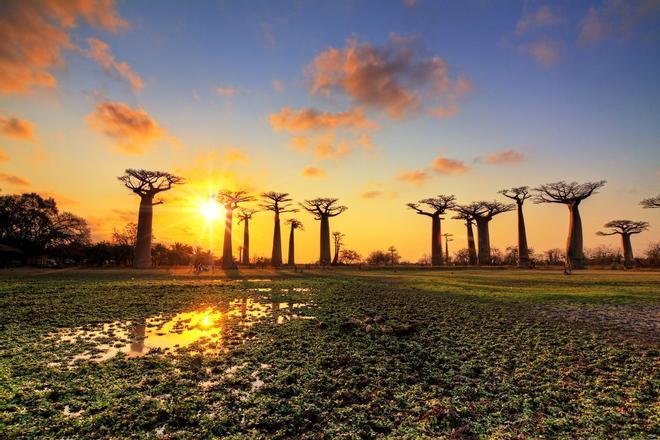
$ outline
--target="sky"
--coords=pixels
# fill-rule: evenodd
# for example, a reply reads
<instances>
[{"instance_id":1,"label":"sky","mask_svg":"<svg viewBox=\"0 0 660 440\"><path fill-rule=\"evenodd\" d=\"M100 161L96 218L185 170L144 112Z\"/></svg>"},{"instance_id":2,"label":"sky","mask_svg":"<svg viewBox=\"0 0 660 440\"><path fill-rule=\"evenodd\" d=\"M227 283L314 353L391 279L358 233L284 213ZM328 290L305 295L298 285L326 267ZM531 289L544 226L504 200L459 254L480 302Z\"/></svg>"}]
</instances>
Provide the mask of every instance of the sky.
<instances>
[{"instance_id":1,"label":"sky","mask_svg":"<svg viewBox=\"0 0 660 440\"><path fill-rule=\"evenodd\" d=\"M220 189L289 192L296 202L317 197L336 197L349 210L331 220L331 230L345 233L345 246L364 254L394 245L405 260L416 261L430 250L430 220L406 208L406 203L441 194L454 194L459 203L505 199L496 192L505 188L566 180L579 182L607 180L604 189L581 204L585 246L620 245L616 237L595 236L604 223L614 219L648 220L652 227L632 240L638 254L660 238L659 210L641 209L638 201L660 193L660 0L536 2L396 0L388 1L177 1L10 0L0 3L0 189L3 194L35 192L55 198L60 208L86 218L95 240L109 239L113 230L137 219L138 198L116 180L127 167L168 171L184 177L187 183L163 194L165 204L155 207L154 234L157 242L200 245L221 253L221 219L207 219L198 208ZM529 246L538 251L565 246L569 213L564 205L527 203L525 209ZM306 228L295 236L298 262L317 260L319 224L303 210L283 217L300 219ZM250 224L252 256L269 256L272 243L273 213L259 212ZM501 213L491 223L491 245L503 249L516 243L516 214ZM447 214L442 231L454 234L450 252L466 246L465 225ZM242 225L235 224L234 250L242 243ZM288 229L282 228L285 256Z\"/></svg>"}]
</instances>

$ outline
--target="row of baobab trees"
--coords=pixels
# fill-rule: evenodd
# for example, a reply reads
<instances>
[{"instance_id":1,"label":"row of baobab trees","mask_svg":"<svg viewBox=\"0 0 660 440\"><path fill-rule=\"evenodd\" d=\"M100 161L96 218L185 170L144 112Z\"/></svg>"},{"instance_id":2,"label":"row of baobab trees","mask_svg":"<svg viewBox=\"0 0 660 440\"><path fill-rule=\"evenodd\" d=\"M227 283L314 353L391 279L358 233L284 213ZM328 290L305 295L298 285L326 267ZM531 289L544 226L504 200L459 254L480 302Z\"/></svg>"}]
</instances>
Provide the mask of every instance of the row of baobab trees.
<instances>
[{"instance_id":1,"label":"row of baobab trees","mask_svg":"<svg viewBox=\"0 0 660 440\"><path fill-rule=\"evenodd\" d=\"M491 263L489 224L496 215L516 209L518 214L518 245L519 267L530 268L530 262L523 211L524 202L529 199L536 203L561 203L569 208L570 220L566 249L566 266L568 270L584 268L583 234L579 205L605 185L605 181L581 183L561 181L542 185L532 189L526 186L502 190L498 192L516 203L505 203L498 201L481 201L463 205L458 204L454 195L442 195L407 204L410 209L432 219L431 240L431 265L438 266L443 264L441 221L448 211L455 213L454 219L464 220L467 230L469 264L487 265ZM153 207L164 202L155 198L158 194L184 182L183 178L166 172L137 169L128 169L118 179L129 189L140 197L134 266L138 268L151 268L151 251ZM244 227L243 251L241 257L241 264L249 264L249 222L258 210L241 206L245 203L255 201L256 197L243 190L221 190L216 199L225 208L225 223L222 262L222 268L235 268L232 250L232 231L234 212ZM297 204L320 222L320 249L319 264L325 266L331 264L330 249L330 230L329 219L344 212L349 208L338 204L337 198L315 198ZM265 192L260 195L262 209L274 213L274 226L271 264L276 267L283 266L280 218L281 214L299 212L288 193ZM633 265L634 260L630 237L648 229L648 223L642 221L614 220L604 225L609 231L600 231L599 235L621 234L625 265ZM286 222L290 225L288 264L295 265L295 231L304 227L299 220L292 218ZM641 202L642 206L649 208L660 208L660 195ZM476 223L478 244L475 244L473 227Z\"/></svg>"}]
</instances>

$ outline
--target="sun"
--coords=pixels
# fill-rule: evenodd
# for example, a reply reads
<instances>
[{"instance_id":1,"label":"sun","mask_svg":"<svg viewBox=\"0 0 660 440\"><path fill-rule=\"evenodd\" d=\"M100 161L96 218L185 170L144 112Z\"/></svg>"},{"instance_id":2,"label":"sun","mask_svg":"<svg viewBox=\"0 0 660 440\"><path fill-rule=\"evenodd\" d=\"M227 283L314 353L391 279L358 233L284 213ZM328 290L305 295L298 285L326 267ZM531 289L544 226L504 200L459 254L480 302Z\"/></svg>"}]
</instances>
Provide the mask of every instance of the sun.
<instances>
[{"instance_id":1,"label":"sun","mask_svg":"<svg viewBox=\"0 0 660 440\"><path fill-rule=\"evenodd\" d=\"M220 218L221 214L221 206L213 199L209 199L199 205L199 210L203 217L208 221L216 220Z\"/></svg>"}]
</instances>

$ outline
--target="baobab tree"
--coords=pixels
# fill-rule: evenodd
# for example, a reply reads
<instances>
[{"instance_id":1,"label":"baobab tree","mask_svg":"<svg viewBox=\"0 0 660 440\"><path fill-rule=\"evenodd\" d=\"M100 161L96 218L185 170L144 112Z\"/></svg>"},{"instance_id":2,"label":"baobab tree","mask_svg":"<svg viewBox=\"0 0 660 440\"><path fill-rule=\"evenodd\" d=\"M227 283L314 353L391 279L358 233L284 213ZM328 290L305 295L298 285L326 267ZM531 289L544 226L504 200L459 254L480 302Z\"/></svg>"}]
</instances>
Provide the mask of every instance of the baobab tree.
<instances>
[{"instance_id":1,"label":"baobab tree","mask_svg":"<svg viewBox=\"0 0 660 440\"><path fill-rule=\"evenodd\" d=\"M252 218L258 211L256 209L244 208L239 208L237 215L239 225L243 221L244 228L243 241L242 252L240 256L241 264L246 265L250 265L249 254L250 256L249 222Z\"/></svg>"},{"instance_id":2,"label":"baobab tree","mask_svg":"<svg viewBox=\"0 0 660 440\"><path fill-rule=\"evenodd\" d=\"M254 200L254 199L247 191L241 190L234 191L228 190L221 190L217 196L217 201L224 206L226 215L225 218L225 226L223 246L222 267L224 269L232 269L236 268L233 258L232 249L232 235L233 211L242 203Z\"/></svg>"},{"instance_id":3,"label":"baobab tree","mask_svg":"<svg viewBox=\"0 0 660 440\"><path fill-rule=\"evenodd\" d=\"M478 255L478 264L483 265L487 265L491 264L491 253L489 231L489 223L496 215L513 210L514 204L507 204L497 201L481 201L475 202L468 205L461 206L461 210L463 210L473 217L477 225Z\"/></svg>"},{"instance_id":4,"label":"baobab tree","mask_svg":"<svg viewBox=\"0 0 660 440\"><path fill-rule=\"evenodd\" d=\"M579 269L584 268L584 260L583 241L582 224L579 210L579 206L583 200L589 197L605 185L606 181L602 181L581 183L573 182L569 183L562 181L541 185L535 189L536 193L533 199L535 203L558 203L567 205L570 215L569 229L566 247L566 269L569 274L572 269Z\"/></svg>"},{"instance_id":5,"label":"baobab tree","mask_svg":"<svg viewBox=\"0 0 660 440\"><path fill-rule=\"evenodd\" d=\"M474 221L474 217L471 213L470 205L466 206L458 206L453 209L458 214L452 218L457 219L464 220L466 225L468 246L467 245L468 255L468 265L477 265L477 255L475 242L473 229Z\"/></svg>"},{"instance_id":6,"label":"baobab tree","mask_svg":"<svg viewBox=\"0 0 660 440\"><path fill-rule=\"evenodd\" d=\"M295 266L295 247L294 234L296 229L304 230L303 223L293 217L292 219L287 220L287 222L290 226L289 246L288 251L288 260L287 264L290 266Z\"/></svg>"},{"instance_id":7,"label":"baobab tree","mask_svg":"<svg viewBox=\"0 0 660 440\"><path fill-rule=\"evenodd\" d=\"M449 237L453 237L453 234L447 233L442 234L442 235L445 239L445 260L448 265L450 260L449 254L448 245L449 241L455 241Z\"/></svg>"},{"instance_id":8,"label":"baobab tree","mask_svg":"<svg viewBox=\"0 0 660 440\"><path fill-rule=\"evenodd\" d=\"M260 195L266 201L261 205L263 209L271 211L274 213L274 223L273 244L271 258L271 266L278 267L282 265L282 248L281 241L280 218L280 214L288 212L297 212L298 210L292 207L291 203L292 199L289 197L289 193L265 192Z\"/></svg>"},{"instance_id":9,"label":"baobab tree","mask_svg":"<svg viewBox=\"0 0 660 440\"><path fill-rule=\"evenodd\" d=\"M160 193L171 189L173 185L184 183L184 178L166 172L158 171L152 171L141 169L125 169L125 174L118 178L125 186L140 197L140 204L138 216L137 233L135 244L134 268L148 268L152 266L151 252L152 238L153 206L165 203L161 200L154 201L155 196Z\"/></svg>"},{"instance_id":10,"label":"baobab tree","mask_svg":"<svg viewBox=\"0 0 660 440\"><path fill-rule=\"evenodd\" d=\"M431 217L432 221L431 246L431 266L437 266L442 265L443 261L441 241L441 215L457 206L456 205L454 195L439 195L436 197L423 199L416 203L408 203L407 206L418 214ZM424 205L430 209L426 210L419 206Z\"/></svg>"},{"instance_id":11,"label":"baobab tree","mask_svg":"<svg viewBox=\"0 0 660 440\"><path fill-rule=\"evenodd\" d=\"M609 231L598 231L596 235L605 236L609 236L617 234L621 235L625 267L631 267L635 264L630 235L638 234L648 229L649 225L647 222L642 221L620 220L614 220L605 224L604 227L609 229Z\"/></svg>"},{"instance_id":12,"label":"baobab tree","mask_svg":"<svg viewBox=\"0 0 660 440\"><path fill-rule=\"evenodd\" d=\"M660 208L660 195L657 195L657 196L645 199L640 202L640 205L645 208Z\"/></svg>"},{"instance_id":13,"label":"baobab tree","mask_svg":"<svg viewBox=\"0 0 660 440\"><path fill-rule=\"evenodd\" d=\"M329 218L337 216L349 209L342 205L337 205L338 198L315 198L317 199L306 200L300 204L304 209L313 215L315 219L320 221L320 253L319 264L325 266L330 264L330 235Z\"/></svg>"},{"instance_id":14,"label":"baobab tree","mask_svg":"<svg viewBox=\"0 0 660 440\"><path fill-rule=\"evenodd\" d=\"M338 265L339 261L339 258L340 248L343 244L343 239L346 235L342 233L337 231L332 233L334 245L335 253L334 251L334 256L332 261L332 265Z\"/></svg>"},{"instance_id":15,"label":"baobab tree","mask_svg":"<svg viewBox=\"0 0 660 440\"><path fill-rule=\"evenodd\" d=\"M523 205L526 199L531 198L531 195L528 186L523 186L521 187L516 187L499 191L499 193L506 197L515 201L517 207L518 227L518 266L521 268L530 268L530 263L529 252L526 235L526 231L523 210Z\"/></svg>"}]
</instances>

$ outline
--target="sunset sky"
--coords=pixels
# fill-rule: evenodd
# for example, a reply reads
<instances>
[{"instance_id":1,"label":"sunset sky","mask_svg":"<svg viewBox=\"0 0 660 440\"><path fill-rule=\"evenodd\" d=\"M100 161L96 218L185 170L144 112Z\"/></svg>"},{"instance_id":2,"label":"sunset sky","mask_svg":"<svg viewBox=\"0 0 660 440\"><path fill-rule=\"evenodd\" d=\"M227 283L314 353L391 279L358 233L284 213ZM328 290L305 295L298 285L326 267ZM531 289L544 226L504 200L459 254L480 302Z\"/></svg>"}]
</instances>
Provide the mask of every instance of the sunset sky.
<instances>
[{"instance_id":1,"label":"sunset sky","mask_svg":"<svg viewBox=\"0 0 660 440\"><path fill-rule=\"evenodd\" d=\"M399 0L395 1L172 1L12 0L0 2L0 186L3 194L34 191L55 197L61 208L87 218L95 240L108 239L113 229L136 220L139 200L115 179L128 167L170 171L185 177L189 183L165 194L166 204L155 207L154 232L157 242L198 244L220 253L220 220L214 222L214 243L197 206L222 187L289 192L296 201L317 197L338 197L349 211L331 220L331 229L346 233L346 246L363 254L395 245L405 259L415 261L429 252L430 221L406 208L405 203L440 194L455 194L460 203L501 198L498 189L565 180L608 182L601 192L584 202L582 210L586 248L604 244L619 245L616 237L596 237L595 232L612 219L649 220L652 229L632 239L638 253L660 238L660 210L641 209L638 201L660 193L660 0L527 2ZM569 211L562 205L536 205L526 204L528 242L537 252L565 245ZM297 260L303 262L318 259L318 223L306 212L294 214L306 227L297 234ZM273 215L261 211L251 223L253 255L270 255ZM516 214L506 212L491 222L491 245L503 249L516 243ZM450 250L466 247L465 227L447 214L442 229L455 235ZM235 226L235 249L242 242L242 226ZM289 228L283 228L285 255Z\"/></svg>"}]
</instances>

